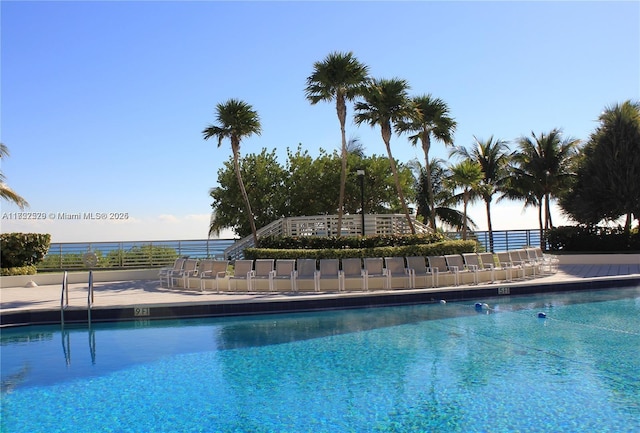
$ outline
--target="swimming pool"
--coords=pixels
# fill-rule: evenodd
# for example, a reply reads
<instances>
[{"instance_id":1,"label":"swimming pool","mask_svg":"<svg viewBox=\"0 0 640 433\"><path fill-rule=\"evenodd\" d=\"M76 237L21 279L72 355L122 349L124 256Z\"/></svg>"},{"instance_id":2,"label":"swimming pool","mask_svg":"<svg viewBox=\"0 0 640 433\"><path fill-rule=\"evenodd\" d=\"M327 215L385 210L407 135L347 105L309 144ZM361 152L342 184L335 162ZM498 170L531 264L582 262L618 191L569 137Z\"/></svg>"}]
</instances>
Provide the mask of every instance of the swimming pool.
<instances>
[{"instance_id":1,"label":"swimming pool","mask_svg":"<svg viewBox=\"0 0 640 433\"><path fill-rule=\"evenodd\" d=\"M470 432L640 432L640 287L599 291L482 299L490 308L476 308L474 301L385 308L218 319L126 322L69 328L62 332L59 326L38 326L2 330L2 432Z\"/></svg>"}]
</instances>

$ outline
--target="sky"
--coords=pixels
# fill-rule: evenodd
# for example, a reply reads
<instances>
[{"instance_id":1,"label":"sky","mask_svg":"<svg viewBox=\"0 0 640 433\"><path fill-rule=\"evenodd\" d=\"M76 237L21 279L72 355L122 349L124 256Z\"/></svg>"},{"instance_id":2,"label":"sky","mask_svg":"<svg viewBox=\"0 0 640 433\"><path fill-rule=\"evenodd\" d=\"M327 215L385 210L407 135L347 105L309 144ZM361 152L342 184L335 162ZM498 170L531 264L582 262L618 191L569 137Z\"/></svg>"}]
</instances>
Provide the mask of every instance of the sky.
<instances>
[{"instance_id":1,"label":"sky","mask_svg":"<svg viewBox=\"0 0 640 433\"><path fill-rule=\"evenodd\" d=\"M334 103L309 104L304 95L305 82L315 63L334 51L350 51L369 68L373 78L406 78L414 95L429 93L446 101L458 125L454 141L457 146L472 146L474 136L487 140L490 136L509 141L513 150L516 138L561 128L565 136L586 140L597 126L597 118L605 108L629 99L640 100L640 2L588 1L485 2L481 1L344 2L92 1L5 1L0 2L1 54L0 140L11 150L1 167L8 184L29 202L32 220L23 220L18 207L2 200L0 228L3 233L16 231L50 233L53 242L206 239L211 209L208 191L217 184L217 173L231 153L229 142L203 141L202 130L214 121L214 106L231 98L243 99L259 112L263 134L243 140L241 154L277 149L280 164L286 163L286 149L301 146L315 156L320 148L331 151L340 147L340 132ZM494 203L493 224L496 230L537 228L537 210L524 210L521 202ZM379 130L352 124L352 106L348 110L347 136L360 139L367 154L386 155ZM402 162L425 159L421 149L411 146L405 136L394 135L391 144L395 157ZM485 231L486 216L482 202L471 207L470 215ZM436 142L429 156L448 159L448 149ZM556 207L553 214L556 226L566 222ZM79 214L81 219L61 219L61 214Z\"/></svg>"}]
</instances>

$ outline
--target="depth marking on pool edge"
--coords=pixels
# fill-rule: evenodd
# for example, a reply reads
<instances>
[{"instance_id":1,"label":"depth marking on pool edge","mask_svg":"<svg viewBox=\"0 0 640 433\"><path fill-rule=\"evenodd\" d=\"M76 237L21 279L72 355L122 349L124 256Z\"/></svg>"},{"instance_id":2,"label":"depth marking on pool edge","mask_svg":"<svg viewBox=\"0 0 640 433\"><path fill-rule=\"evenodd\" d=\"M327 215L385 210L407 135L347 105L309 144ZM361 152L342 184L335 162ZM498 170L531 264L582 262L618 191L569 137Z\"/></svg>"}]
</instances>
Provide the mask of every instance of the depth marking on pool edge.
<instances>
[{"instance_id":1,"label":"depth marking on pool edge","mask_svg":"<svg viewBox=\"0 0 640 433\"><path fill-rule=\"evenodd\" d=\"M508 287L499 287L497 290L498 295L509 295L510 293L510 288Z\"/></svg>"},{"instance_id":2,"label":"depth marking on pool edge","mask_svg":"<svg viewBox=\"0 0 640 433\"><path fill-rule=\"evenodd\" d=\"M148 307L134 307L134 316L137 317L146 317L150 315L150 308Z\"/></svg>"}]
</instances>

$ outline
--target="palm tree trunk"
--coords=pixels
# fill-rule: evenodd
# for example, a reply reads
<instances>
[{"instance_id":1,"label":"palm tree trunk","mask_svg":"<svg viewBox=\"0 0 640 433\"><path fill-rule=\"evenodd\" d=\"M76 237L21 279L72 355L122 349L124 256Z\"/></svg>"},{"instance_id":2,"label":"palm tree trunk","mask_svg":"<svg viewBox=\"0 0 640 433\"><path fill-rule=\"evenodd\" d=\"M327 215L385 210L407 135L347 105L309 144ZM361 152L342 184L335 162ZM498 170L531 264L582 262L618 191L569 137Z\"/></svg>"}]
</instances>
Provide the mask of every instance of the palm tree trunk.
<instances>
[{"instance_id":1,"label":"palm tree trunk","mask_svg":"<svg viewBox=\"0 0 640 433\"><path fill-rule=\"evenodd\" d=\"M344 95L337 95L336 100L336 108L341 130L341 173L339 195L338 211L337 234L339 237L342 232L342 224L344 209L344 200L346 185L347 155L347 147L345 127L346 119L346 107Z\"/></svg>"},{"instance_id":2,"label":"palm tree trunk","mask_svg":"<svg viewBox=\"0 0 640 433\"><path fill-rule=\"evenodd\" d=\"M467 218L468 196L468 191L465 190L463 194L463 221L464 223L462 229L462 240L467 240Z\"/></svg>"},{"instance_id":3,"label":"palm tree trunk","mask_svg":"<svg viewBox=\"0 0 640 433\"><path fill-rule=\"evenodd\" d=\"M491 204L491 200L490 198L487 200L485 200L486 211L487 215L488 228L489 240L489 250L490 252L494 252L494 244L492 226L491 214L490 210Z\"/></svg>"},{"instance_id":4,"label":"palm tree trunk","mask_svg":"<svg viewBox=\"0 0 640 433\"><path fill-rule=\"evenodd\" d=\"M543 204L541 196L538 202L538 215L539 227L540 245L543 250L545 250L544 245L544 231L542 215Z\"/></svg>"},{"instance_id":5,"label":"palm tree trunk","mask_svg":"<svg viewBox=\"0 0 640 433\"><path fill-rule=\"evenodd\" d=\"M257 234L257 230L255 225L254 216L251 208L250 203L246 189L243 181L240 169L239 160L239 153L236 147L232 143L233 151L234 163L234 167L236 174L237 179L244 201L251 229L254 243L254 246L258 246Z\"/></svg>"},{"instance_id":6,"label":"palm tree trunk","mask_svg":"<svg viewBox=\"0 0 640 433\"><path fill-rule=\"evenodd\" d=\"M427 197L429 208L429 224L434 231L434 233L436 229L434 196L431 175L431 171L429 159L430 141L430 134L428 131L424 131L421 138L422 143L423 151L425 155L425 169L427 188Z\"/></svg>"},{"instance_id":7,"label":"palm tree trunk","mask_svg":"<svg viewBox=\"0 0 640 433\"><path fill-rule=\"evenodd\" d=\"M397 191L403 207L406 219L410 229L411 234L415 234L415 228L412 222L400 183L396 165L394 159L392 155L390 144L391 132L391 128L390 124L383 124L381 127L382 138L385 143L392 172L396 186Z\"/></svg>"},{"instance_id":8,"label":"palm tree trunk","mask_svg":"<svg viewBox=\"0 0 640 433\"><path fill-rule=\"evenodd\" d=\"M546 216L547 220L547 225L546 229L548 230L552 228L553 228L552 215L551 217L550 206L550 196L548 193L545 197Z\"/></svg>"}]
</instances>

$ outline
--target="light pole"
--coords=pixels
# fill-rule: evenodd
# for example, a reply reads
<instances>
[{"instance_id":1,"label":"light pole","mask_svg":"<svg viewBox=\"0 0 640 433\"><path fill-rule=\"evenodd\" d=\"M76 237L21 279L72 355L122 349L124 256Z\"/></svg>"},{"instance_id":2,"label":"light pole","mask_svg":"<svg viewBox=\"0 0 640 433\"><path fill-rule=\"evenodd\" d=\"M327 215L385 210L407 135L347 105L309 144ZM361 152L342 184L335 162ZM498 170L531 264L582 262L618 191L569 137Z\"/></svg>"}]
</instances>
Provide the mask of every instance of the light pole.
<instances>
[{"instance_id":1,"label":"light pole","mask_svg":"<svg viewBox=\"0 0 640 433\"><path fill-rule=\"evenodd\" d=\"M365 234L365 220L364 211L365 213L364 204L364 179L365 171L361 169L359 169L358 171L357 169L357 174L360 180L361 198L361 216L362 236L366 235Z\"/></svg>"}]
</instances>

